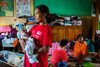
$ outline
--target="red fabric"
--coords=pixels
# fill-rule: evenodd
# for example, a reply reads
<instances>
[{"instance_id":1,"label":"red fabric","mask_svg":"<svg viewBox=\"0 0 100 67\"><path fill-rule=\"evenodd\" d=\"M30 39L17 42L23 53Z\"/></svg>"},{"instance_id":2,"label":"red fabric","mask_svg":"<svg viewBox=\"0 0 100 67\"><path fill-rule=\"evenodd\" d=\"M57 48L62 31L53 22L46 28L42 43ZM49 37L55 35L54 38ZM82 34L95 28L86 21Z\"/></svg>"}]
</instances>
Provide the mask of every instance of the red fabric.
<instances>
[{"instance_id":1,"label":"red fabric","mask_svg":"<svg viewBox=\"0 0 100 67\"><path fill-rule=\"evenodd\" d=\"M59 48L56 49L53 53L50 61L52 65L53 63L54 67L57 67L58 62L62 62L62 61L66 62L68 59L67 54L65 50L59 47Z\"/></svg>"},{"instance_id":2,"label":"red fabric","mask_svg":"<svg viewBox=\"0 0 100 67\"><path fill-rule=\"evenodd\" d=\"M26 54L24 56L25 61L24 59L24 67L32 67L32 63L31 65ZM38 67L35 65L38 63L34 63L34 67Z\"/></svg>"},{"instance_id":3,"label":"red fabric","mask_svg":"<svg viewBox=\"0 0 100 67\"><path fill-rule=\"evenodd\" d=\"M44 46L51 46L52 44L52 37L51 39L52 35L51 37L52 32L51 34L51 29L48 25L42 26L44 25L37 25L33 27L32 27L30 31L29 32L29 33L34 39L37 47L40 48ZM25 57L25 63L26 67L44 67L48 67L48 53L46 52L39 54L37 58L39 62L40 63L34 63L30 66L30 64L28 60L29 59Z\"/></svg>"}]
</instances>

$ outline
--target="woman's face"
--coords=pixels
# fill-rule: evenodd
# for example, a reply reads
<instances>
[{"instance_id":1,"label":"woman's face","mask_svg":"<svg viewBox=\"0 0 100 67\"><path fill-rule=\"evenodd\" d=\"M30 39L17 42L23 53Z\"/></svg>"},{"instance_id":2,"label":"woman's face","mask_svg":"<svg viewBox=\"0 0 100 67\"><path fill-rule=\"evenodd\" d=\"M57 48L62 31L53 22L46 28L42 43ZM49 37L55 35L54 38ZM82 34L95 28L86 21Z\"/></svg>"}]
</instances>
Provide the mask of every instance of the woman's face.
<instances>
[{"instance_id":1,"label":"woman's face","mask_svg":"<svg viewBox=\"0 0 100 67\"><path fill-rule=\"evenodd\" d=\"M44 22L44 18L45 18L44 14L41 13L39 9L36 9L35 12L35 18L36 22Z\"/></svg>"},{"instance_id":2,"label":"woman's face","mask_svg":"<svg viewBox=\"0 0 100 67\"><path fill-rule=\"evenodd\" d=\"M78 40L79 42L83 43L84 42L84 38L83 37L79 37Z\"/></svg>"}]
</instances>

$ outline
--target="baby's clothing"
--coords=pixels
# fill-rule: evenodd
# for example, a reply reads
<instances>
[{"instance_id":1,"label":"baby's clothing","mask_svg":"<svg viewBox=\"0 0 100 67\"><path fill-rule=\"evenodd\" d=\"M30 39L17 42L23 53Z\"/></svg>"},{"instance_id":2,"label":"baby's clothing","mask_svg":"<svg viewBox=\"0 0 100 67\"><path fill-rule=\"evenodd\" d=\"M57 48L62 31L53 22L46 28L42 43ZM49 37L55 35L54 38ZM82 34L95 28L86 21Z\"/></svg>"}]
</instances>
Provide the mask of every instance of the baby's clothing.
<instances>
[{"instance_id":1,"label":"baby's clothing","mask_svg":"<svg viewBox=\"0 0 100 67\"><path fill-rule=\"evenodd\" d=\"M26 44L25 48L26 54L28 57L30 63L38 62L39 61L35 58L37 58L37 54L32 54L34 53L35 45L34 40L33 39L29 37L27 41L26 40Z\"/></svg>"}]
</instances>

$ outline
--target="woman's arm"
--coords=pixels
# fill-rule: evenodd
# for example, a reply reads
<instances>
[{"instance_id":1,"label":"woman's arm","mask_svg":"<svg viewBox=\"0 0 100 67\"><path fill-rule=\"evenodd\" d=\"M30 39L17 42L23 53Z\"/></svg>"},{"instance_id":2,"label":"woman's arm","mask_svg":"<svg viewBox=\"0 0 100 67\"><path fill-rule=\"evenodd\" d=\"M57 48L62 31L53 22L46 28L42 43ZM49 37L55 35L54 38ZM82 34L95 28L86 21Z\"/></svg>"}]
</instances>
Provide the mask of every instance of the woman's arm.
<instances>
[{"instance_id":1,"label":"woman's arm","mask_svg":"<svg viewBox=\"0 0 100 67\"><path fill-rule=\"evenodd\" d=\"M50 46L45 46L41 47L38 51L39 52L45 52L49 51Z\"/></svg>"},{"instance_id":2,"label":"woman's arm","mask_svg":"<svg viewBox=\"0 0 100 67\"><path fill-rule=\"evenodd\" d=\"M37 53L48 52L50 47L50 46L44 46L42 47L35 51L37 52L34 53L36 53L39 54Z\"/></svg>"}]
</instances>

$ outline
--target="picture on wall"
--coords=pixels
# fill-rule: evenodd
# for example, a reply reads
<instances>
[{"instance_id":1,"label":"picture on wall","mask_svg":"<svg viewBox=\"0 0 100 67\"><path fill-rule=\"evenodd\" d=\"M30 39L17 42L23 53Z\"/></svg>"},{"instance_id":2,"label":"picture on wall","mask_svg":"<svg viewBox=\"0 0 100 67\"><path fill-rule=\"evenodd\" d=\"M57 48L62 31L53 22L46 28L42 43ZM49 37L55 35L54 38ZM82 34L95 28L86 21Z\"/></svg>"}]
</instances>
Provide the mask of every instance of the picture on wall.
<instances>
[{"instance_id":1,"label":"picture on wall","mask_svg":"<svg viewBox=\"0 0 100 67\"><path fill-rule=\"evenodd\" d=\"M19 17L27 17L31 15L30 10L30 0L16 0L16 16Z\"/></svg>"},{"instance_id":2,"label":"picture on wall","mask_svg":"<svg viewBox=\"0 0 100 67\"><path fill-rule=\"evenodd\" d=\"M0 0L0 16L13 16L14 14L14 0Z\"/></svg>"}]
</instances>

